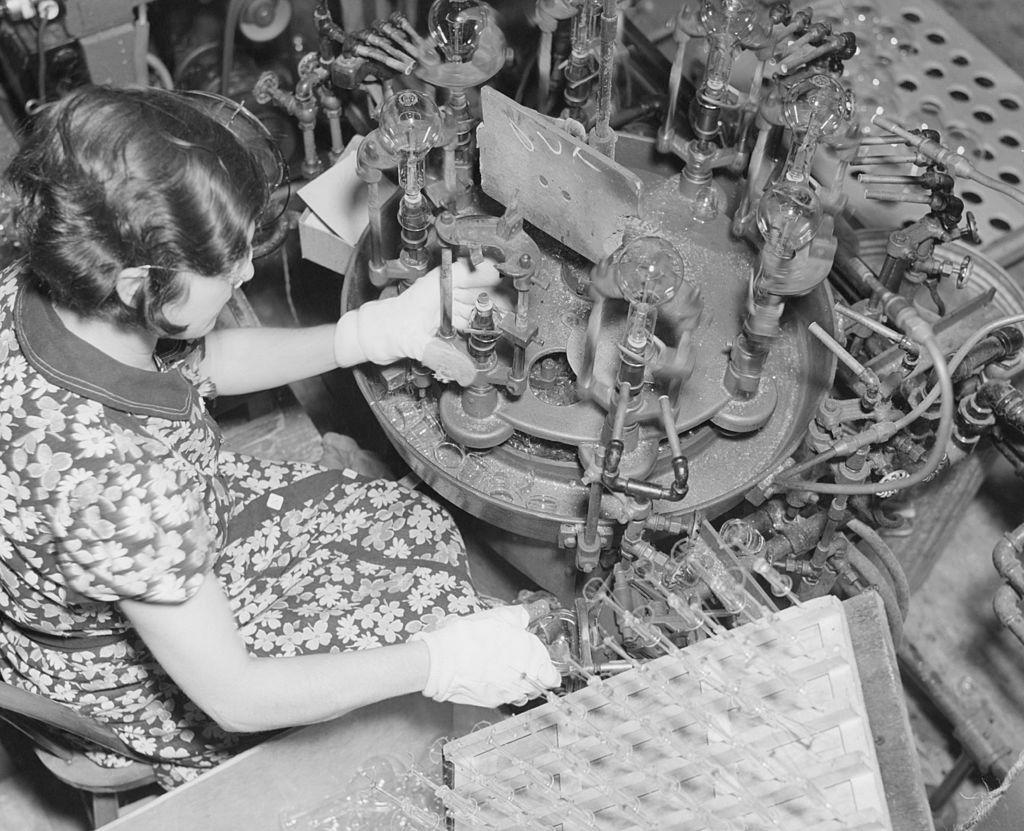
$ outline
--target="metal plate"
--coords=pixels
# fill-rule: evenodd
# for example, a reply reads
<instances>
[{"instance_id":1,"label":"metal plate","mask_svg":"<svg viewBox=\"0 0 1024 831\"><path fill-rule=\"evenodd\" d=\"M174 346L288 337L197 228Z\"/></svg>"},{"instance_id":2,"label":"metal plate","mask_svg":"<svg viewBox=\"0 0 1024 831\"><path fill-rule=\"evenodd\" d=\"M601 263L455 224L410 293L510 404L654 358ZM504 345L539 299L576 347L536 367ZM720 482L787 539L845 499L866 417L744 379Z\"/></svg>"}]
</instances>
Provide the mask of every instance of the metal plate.
<instances>
[{"instance_id":1,"label":"metal plate","mask_svg":"<svg viewBox=\"0 0 1024 831\"><path fill-rule=\"evenodd\" d=\"M880 16L895 28L890 70L899 106L896 119L908 124L918 121L917 116L929 117L947 145L954 147L958 138L964 154L979 170L1014 186L1024 181L1024 80L937 4L928 0L912 0L905 4L889 8L888 4L876 3ZM1008 197L961 178L955 190L977 218L984 248L1007 232L1024 226L1020 205ZM851 181L849 209L866 227L892 226L921 215L923 206L870 201L863 197L864 187Z\"/></svg>"},{"instance_id":2,"label":"metal plate","mask_svg":"<svg viewBox=\"0 0 1024 831\"><path fill-rule=\"evenodd\" d=\"M611 253L621 244L626 219L639 215L643 184L635 174L560 130L553 128L550 121L489 87L481 90L483 120L477 131L482 185L485 193L505 205L515 202L524 217L543 231L585 257L595 262Z\"/></svg>"}]
</instances>

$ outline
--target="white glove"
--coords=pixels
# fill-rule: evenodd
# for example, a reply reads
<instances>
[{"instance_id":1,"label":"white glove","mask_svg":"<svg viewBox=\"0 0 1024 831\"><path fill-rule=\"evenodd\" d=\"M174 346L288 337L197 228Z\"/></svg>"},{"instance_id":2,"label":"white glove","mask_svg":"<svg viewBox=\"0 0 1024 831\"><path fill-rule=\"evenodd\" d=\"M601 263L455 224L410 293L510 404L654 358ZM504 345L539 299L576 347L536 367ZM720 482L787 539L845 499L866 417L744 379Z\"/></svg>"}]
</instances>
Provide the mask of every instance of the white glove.
<instances>
[{"instance_id":1,"label":"white glove","mask_svg":"<svg viewBox=\"0 0 1024 831\"><path fill-rule=\"evenodd\" d=\"M426 643L430 659L429 677L422 694L436 700L494 708L501 703L522 702L539 694L539 689L558 686L562 678L552 664L546 648L536 636L526 631L530 616L524 606L507 606L490 609L470 615L446 618L436 630L416 632L409 640Z\"/></svg>"},{"instance_id":2,"label":"white glove","mask_svg":"<svg viewBox=\"0 0 1024 831\"><path fill-rule=\"evenodd\" d=\"M381 300L370 301L344 314L337 324L334 341L335 358L339 366L351 366L367 361L384 366L403 358L410 358L423 362L448 379L461 380L470 372L469 383L476 372L471 359L448 344L434 337L440 324L440 268L436 268L417 280L401 294ZM468 327L476 298L481 291L498 285L501 278L492 262L485 260L473 271L461 260L455 260L452 268L453 302L452 315L454 328L461 330ZM460 367L460 358L466 364Z\"/></svg>"}]
</instances>

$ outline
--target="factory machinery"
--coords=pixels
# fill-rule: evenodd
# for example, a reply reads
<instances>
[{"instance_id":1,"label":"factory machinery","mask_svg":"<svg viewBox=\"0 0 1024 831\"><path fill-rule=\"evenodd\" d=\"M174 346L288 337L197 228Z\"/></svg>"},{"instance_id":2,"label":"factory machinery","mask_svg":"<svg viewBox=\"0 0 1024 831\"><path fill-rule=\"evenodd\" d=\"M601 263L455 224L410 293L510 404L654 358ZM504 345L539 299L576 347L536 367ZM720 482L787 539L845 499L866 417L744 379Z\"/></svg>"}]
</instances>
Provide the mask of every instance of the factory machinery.
<instances>
[{"instance_id":1,"label":"factory machinery","mask_svg":"<svg viewBox=\"0 0 1024 831\"><path fill-rule=\"evenodd\" d=\"M1012 226L995 218L980 229L964 202L1024 204L1013 174L991 172L966 129L940 127L934 112L901 113L889 65L913 46L862 4L684 0L654 22L612 0L538 0L532 9L495 9L478 0L436 0L418 26L415 6L364 25L336 19L323 1L310 8L316 48L298 57L294 73L274 69L247 79L246 101L267 117L294 117L303 176L311 178L342 157L352 131L356 173L368 193L368 226L343 270L342 311L402 291L433 269L441 270L439 337L423 361L357 369L357 382L385 434L415 474L472 520L472 533L544 590L530 596L534 625L567 681L539 707L449 744L444 782L424 783L414 800L395 771L363 789L378 801L335 806L333 818L414 828L457 828L910 829L886 804L854 652L859 642L834 598L877 594L879 619L899 647L909 595L929 566L915 561L910 579L898 544L915 536L914 511L931 499L949 514L981 447L993 444L1024 470L1024 399L1011 383L1022 364L1024 292L981 247L983 236ZM1024 640L1024 533L1014 531L997 548L996 564L1007 580L995 606L1001 620ZM452 273L488 261L498 269L502 286L479 295L466 331L452 327ZM229 66L218 79L202 48L186 55L190 74L228 92ZM999 259L1020 258L1012 233ZM254 4L231 2L229 20ZM277 21L284 13L272 2L263 16ZM322 827L306 816L294 828Z\"/></svg>"},{"instance_id":2,"label":"factory machinery","mask_svg":"<svg viewBox=\"0 0 1024 831\"><path fill-rule=\"evenodd\" d=\"M507 77L513 51L498 14L479 0L436 0L424 35L400 12L356 33L342 29L322 4L315 9L320 48L302 59L294 92L270 72L256 81L255 96L299 116L308 176L320 170L314 132L319 112L332 123L332 158L341 157L340 101L366 93L375 122L358 145L356 171L368 191L369 227L344 270L343 310L402 291L433 268L441 270L440 342L423 361L357 371L359 386L384 431L411 469L445 499L479 521L473 533L544 589L534 624L566 678L566 698L549 695L546 708L449 748L449 780L438 792L449 816L463 827L682 828L896 828L874 787L856 783L878 769L870 741L834 740L864 706L807 691L810 679L835 692L853 660L831 664L813 649L795 669L737 635L738 665L709 657L728 635L817 611L828 598L877 591L894 644L899 644L911 586L904 566L883 534L907 528L918 494L935 493L990 438L1020 468L1024 401L1010 381L1020 367L1024 298L1000 266L978 253L982 235L959 193L966 183L1024 203L1012 180L990 176L964 152L962 130L949 141L931 125L900 120L874 74L856 96L857 61L879 60L856 17L747 0L684 2L668 20L673 59L665 59L612 2L539 0L529 19L540 29L537 52ZM453 329L451 284L459 262L495 264L503 285L478 297L466 332ZM1013 630L1021 631L1019 541L999 561L1008 581L996 609ZM912 210L884 229L864 227L871 201ZM695 696L732 727L682 717L677 702ZM739 742L747 717L759 722L763 741ZM833 661L851 642L841 637L826 650ZM393 797L411 824L418 808ZM602 789L571 785L604 776ZM609 758L625 768L597 770ZM718 782L703 793L702 774Z\"/></svg>"},{"instance_id":3,"label":"factory machinery","mask_svg":"<svg viewBox=\"0 0 1024 831\"><path fill-rule=\"evenodd\" d=\"M843 80L858 55L857 35L809 9L731 1L684 4L674 19L675 57L653 119L645 72L621 52L617 9L591 4L539 4L533 15L541 29L536 68L520 66L520 94L511 97L489 84L503 69L511 53L494 12L482 3L434 3L425 38L400 13L359 34L346 33L318 6L320 49L302 59L294 93L268 73L255 84L256 98L299 114L311 173L319 163L313 132L317 111L338 120L342 93L374 81L377 125L359 144L357 172L369 191L369 228L345 270L344 309L402 290L434 267L441 270L440 347L424 365L403 363L359 372L360 386L384 430L413 470L446 499L491 527L488 543L548 591L594 667L616 659L594 641L580 587L599 574L620 606L683 646L705 636L687 609L734 617L732 594L747 583L781 601L879 588L897 642L908 582L879 531L899 525L919 486L948 477L987 436L1017 459L1022 401L1010 382L1020 359L1019 290L998 266L979 253L977 224L957 193L964 181L1021 200L1016 188L981 171L932 129L899 123L880 102L859 105ZM452 329L450 287L455 262L487 259L503 275L502 289L479 296L468 331ZM855 197L920 206L918 214L889 230L864 230L850 204ZM646 639L619 614L610 625L629 654L644 655ZM387 172L397 172L398 192L382 200ZM522 94L532 72L540 79L531 97Z\"/></svg>"},{"instance_id":4,"label":"factory machinery","mask_svg":"<svg viewBox=\"0 0 1024 831\"><path fill-rule=\"evenodd\" d=\"M859 56L857 36L827 14L736 0L684 4L672 20L676 50L654 109L644 89L657 89L635 46L623 51L615 5L539 3L532 15L541 31L535 66L518 66L519 91L496 88L512 52L492 8L470 0L433 4L426 38L401 13L355 34L345 31L318 5L319 49L302 58L294 92L268 72L255 83L256 101L276 104L299 117L310 174L319 167L313 130L320 112L337 126L345 95L367 94L377 122L359 144L357 170L369 193L369 229L345 268L344 309L402 290L434 267L442 274L441 347L423 365L406 363L359 371L359 385L388 437L415 472L443 497L480 521L486 542L546 590L592 668L617 660L595 641L580 587L599 574L620 606L683 646L706 636L686 610L707 610L726 621L735 615L731 595L746 583L781 600L879 589L897 642L908 580L879 532L900 524L919 487L948 476L988 436L1018 460L1021 398L1009 382L1021 358L1020 291L997 265L976 251L981 235L957 191L964 182L1022 200L1014 186L984 173L933 129L900 123L882 103L859 104L844 79ZM451 275L458 261L486 261L496 265L503 286L479 297L467 332L451 327ZM852 196L920 207L917 214L884 231L861 229ZM619 614L608 624L630 655L645 654L645 638ZM340 129L332 129L332 156L341 156ZM399 189L382 198L390 172Z\"/></svg>"}]
</instances>

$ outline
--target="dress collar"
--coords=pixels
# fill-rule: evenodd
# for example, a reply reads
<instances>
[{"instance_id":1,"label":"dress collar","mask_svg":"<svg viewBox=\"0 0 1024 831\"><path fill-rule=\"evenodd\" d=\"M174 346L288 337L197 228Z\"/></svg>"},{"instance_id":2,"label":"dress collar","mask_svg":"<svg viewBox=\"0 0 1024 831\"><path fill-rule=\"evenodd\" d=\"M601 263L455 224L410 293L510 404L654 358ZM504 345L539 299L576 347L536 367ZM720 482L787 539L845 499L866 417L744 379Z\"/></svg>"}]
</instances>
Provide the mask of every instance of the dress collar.
<instances>
[{"instance_id":1,"label":"dress collar","mask_svg":"<svg viewBox=\"0 0 1024 831\"><path fill-rule=\"evenodd\" d=\"M172 420L186 420L192 411L197 393L193 385L176 369L158 372L139 369L119 362L77 336L67 329L48 300L32 287L23 283L19 288L14 311L14 328L21 349L29 363L51 383L120 411Z\"/></svg>"}]
</instances>

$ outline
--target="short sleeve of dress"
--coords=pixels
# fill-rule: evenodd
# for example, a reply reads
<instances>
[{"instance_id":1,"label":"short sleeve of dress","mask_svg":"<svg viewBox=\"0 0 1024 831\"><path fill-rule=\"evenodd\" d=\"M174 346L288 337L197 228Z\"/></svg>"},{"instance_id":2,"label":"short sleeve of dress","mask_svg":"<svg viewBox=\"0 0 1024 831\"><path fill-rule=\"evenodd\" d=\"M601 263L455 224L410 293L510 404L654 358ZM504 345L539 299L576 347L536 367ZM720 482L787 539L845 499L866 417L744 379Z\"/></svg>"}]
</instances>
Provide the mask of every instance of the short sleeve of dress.
<instances>
[{"instance_id":1,"label":"short sleeve of dress","mask_svg":"<svg viewBox=\"0 0 1024 831\"><path fill-rule=\"evenodd\" d=\"M63 481L50 511L58 566L70 591L85 599L111 602L126 599L163 603L183 603L199 589L214 560L218 537L194 489L189 487L181 475L162 465L143 460L110 465L71 482Z\"/></svg>"}]
</instances>

